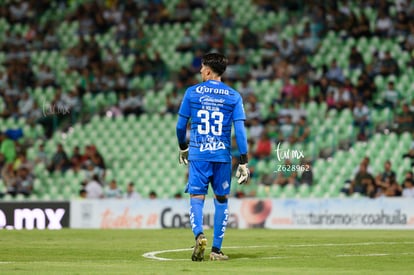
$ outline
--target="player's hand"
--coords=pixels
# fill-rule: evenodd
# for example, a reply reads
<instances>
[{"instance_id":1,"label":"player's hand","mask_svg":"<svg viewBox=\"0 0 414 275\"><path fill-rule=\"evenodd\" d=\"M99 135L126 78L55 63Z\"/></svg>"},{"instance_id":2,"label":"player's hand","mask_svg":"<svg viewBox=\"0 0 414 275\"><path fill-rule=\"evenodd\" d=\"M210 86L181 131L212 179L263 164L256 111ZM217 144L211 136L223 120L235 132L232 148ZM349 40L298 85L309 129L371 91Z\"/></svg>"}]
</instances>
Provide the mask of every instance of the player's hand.
<instances>
[{"instance_id":1,"label":"player's hand","mask_svg":"<svg viewBox=\"0 0 414 275\"><path fill-rule=\"evenodd\" d=\"M187 147L186 149L182 150L180 150L179 155L179 163L182 164L184 163L186 166L188 163L188 154L189 148Z\"/></svg>"},{"instance_id":2,"label":"player's hand","mask_svg":"<svg viewBox=\"0 0 414 275\"><path fill-rule=\"evenodd\" d=\"M247 167L247 163L245 164L239 164L238 169L237 167L236 177L238 178L238 182L239 184L243 184L247 182L249 178L250 174L249 168Z\"/></svg>"}]
</instances>

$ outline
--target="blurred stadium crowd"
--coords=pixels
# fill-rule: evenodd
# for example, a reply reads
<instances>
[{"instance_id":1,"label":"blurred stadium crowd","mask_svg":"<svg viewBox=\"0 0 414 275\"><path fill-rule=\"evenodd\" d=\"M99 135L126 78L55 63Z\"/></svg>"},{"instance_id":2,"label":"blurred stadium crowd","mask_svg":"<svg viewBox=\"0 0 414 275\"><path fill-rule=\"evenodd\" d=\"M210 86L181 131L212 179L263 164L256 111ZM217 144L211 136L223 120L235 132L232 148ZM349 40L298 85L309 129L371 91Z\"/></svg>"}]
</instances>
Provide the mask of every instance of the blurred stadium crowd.
<instances>
[{"instance_id":1,"label":"blurred stadium crowd","mask_svg":"<svg viewBox=\"0 0 414 275\"><path fill-rule=\"evenodd\" d=\"M148 182L134 183L134 178L117 186L116 172L108 176L108 166L116 168L105 153L105 144L72 144L69 149L58 142L52 152L44 148L47 140L56 140L56 133L70 134L76 124L88 125L96 117L122 118L134 120L147 115L172 116L172 124L186 87L200 80L198 74L203 53L216 50L228 55L229 65L223 79L241 93L245 102L250 150L252 183L233 190L236 197L286 194L288 189L300 195L332 196L360 194L364 196L413 196L412 167L414 148L411 135L414 129L414 27L414 3L405 0L323 1L282 1L132 0L120 1L56 0L6 1L0 3L0 103L1 147L0 158L1 178L6 196L31 196L34 192L38 198L47 175L72 175L77 181L77 187L63 189L75 196L104 197L141 197L156 196L156 189L138 187ZM319 158L332 159L338 150L354 150L353 144L371 144L378 139L386 143L388 135L393 135L393 147L404 140L396 160L383 154L373 169L368 161L374 157L362 148L356 155L359 164L341 172L344 179L333 189L325 185L323 191L313 187L321 186L323 168L315 172L314 164ZM278 145L303 151L306 157L293 164L310 166L309 171L274 171L275 152ZM129 195L136 187L145 194ZM396 175L393 163L403 164ZM281 164L290 167L291 159ZM332 176L325 181L339 181ZM80 170L83 176L75 178ZM50 192L52 197L60 191ZM170 196L178 193L175 188Z\"/></svg>"}]
</instances>

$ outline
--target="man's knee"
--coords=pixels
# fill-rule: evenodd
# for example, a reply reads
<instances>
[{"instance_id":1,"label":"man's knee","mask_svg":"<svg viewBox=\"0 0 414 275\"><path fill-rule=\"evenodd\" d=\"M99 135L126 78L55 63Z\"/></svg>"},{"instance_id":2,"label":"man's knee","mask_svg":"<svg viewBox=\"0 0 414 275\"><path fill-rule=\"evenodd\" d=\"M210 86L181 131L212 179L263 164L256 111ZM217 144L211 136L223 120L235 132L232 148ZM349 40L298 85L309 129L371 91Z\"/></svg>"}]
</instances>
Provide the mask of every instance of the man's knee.
<instances>
[{"instance_id":1,"label":"man's knee","mask_svg":"<svg viewBox=\"0 0 414 275\"><path fill-rule=\"evenodd\" d=\"M216 200L220 203L227 203L228 199L227 196L220 196L216 195Z\"/></svg>"},{"instance_id":2,"label":"man's knee","mask_svg":"<svg viewBox=\"0 0 414 275\"><path fill-rule=\"evenodd\" d=\"M190 194L191 199L192 198L196 198L204 200L205 199L205 195L194 194Z\"/></svg>"}]
</instances>

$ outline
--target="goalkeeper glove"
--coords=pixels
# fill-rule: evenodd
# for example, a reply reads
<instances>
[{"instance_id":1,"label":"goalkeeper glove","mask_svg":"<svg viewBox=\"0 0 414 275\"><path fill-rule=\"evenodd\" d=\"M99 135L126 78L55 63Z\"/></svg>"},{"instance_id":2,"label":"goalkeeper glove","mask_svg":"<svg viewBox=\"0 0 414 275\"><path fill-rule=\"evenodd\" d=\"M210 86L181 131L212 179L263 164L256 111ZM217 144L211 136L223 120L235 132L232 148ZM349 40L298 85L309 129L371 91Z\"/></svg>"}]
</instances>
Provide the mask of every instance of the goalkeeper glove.
<instances>
[{"instance_id":1,"label":"goalkeeper glove","mask_svg":"<svg viewBox=\"0 0 414 275\"><path fill-rule=\"evenodd\" d=\"M182 164L184 163L186 166L188 163L188 153L189 149L188 147L185 149L180 149L179 156L179 163Z\"/></svg>"},{"instance_id":2,"label":"goalkeeper glove","mask_svg":"<svg viewBox=\"0 0 414 275\"><path fill-rule=\"evenodd\" d=\"M247 156L245 155L241 155L240 159L240 163L237 169L236 176L238 178L238 183L241 184L247 183L248 179L249 179L250 173L249 169L247 166Z\"/></svg>"}]
</instances>

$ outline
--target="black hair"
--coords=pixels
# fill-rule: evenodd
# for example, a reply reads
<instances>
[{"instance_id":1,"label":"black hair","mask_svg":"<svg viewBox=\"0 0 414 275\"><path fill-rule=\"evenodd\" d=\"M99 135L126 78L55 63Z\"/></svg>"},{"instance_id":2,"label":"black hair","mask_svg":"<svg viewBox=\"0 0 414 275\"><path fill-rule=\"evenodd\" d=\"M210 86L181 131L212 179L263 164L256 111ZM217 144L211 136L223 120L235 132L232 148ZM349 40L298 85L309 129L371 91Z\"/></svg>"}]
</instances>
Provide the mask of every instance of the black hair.
<instances>
[{"instance_id":1,"label":"black hair","mask_svg":"<svg viewBox=\"0 0 414 275\"><path fill-rule=\"evenodd\" d=\"M94 174L92 177L92 179L96 181L100 184L101 184L99 177L97 174Z\"/></svg>"},{"instance_id":2,"label":"black hair","mask_svg":"<svg viewBox=\"0 0 414 275\"><path fill-rule=\"evenodd\" d=\"M404 183L408 183L406 182L413 184L414 184L413 180L411 179L406 179L405 178Z\"/></svg>"},{"instance_id":3,"label":"black hair","mask_svg":"<svg viewBox=\"0 0 414 275\"><path fill-rule=\"evenodd\" d=\"M204 55L202 59L202 63L204 66L208 66L214 72L218 75L220 76L225 72L227 65L228 60L227 59L223 54L217 53L209 53Z\"/></svg>"}]
</instances>

